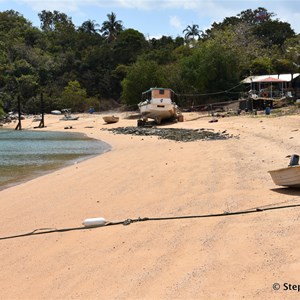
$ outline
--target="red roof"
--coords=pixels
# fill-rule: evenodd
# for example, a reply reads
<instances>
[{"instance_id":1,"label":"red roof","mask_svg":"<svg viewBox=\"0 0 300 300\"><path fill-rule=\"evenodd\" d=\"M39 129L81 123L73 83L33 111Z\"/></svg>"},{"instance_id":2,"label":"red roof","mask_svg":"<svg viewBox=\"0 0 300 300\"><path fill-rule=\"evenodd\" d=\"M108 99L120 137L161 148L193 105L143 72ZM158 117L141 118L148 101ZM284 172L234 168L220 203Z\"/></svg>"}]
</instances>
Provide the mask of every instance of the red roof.
<instances>
[{"instance_id":1,"label":"red roof","mask_svg":"<svg viewBox=\"0 0 300 300\"><path fill-rule=\"evenodd\" d=\"M263 79L255 80L253 81L256 82L286 82L286 80L279 79L274 77L269 77L271 76L264 78Z\"/></svg>"}]
</instances>

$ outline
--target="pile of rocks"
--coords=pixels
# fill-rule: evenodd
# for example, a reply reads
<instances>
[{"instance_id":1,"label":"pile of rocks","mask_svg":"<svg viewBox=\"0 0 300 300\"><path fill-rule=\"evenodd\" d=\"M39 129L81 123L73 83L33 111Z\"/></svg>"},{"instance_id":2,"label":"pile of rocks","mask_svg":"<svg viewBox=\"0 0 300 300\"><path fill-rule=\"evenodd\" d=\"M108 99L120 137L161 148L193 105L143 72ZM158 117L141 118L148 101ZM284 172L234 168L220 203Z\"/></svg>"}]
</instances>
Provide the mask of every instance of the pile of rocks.
<instances>
[{"instance_id":1,"label":"pile of rocks","mask_svg":"<svg viewBox=\"0 0 300 300\"><path fill-rule=\"evenodd\" d=\"M18 120L18 114L9 113L9 114L1 116L0 119L0 126L4 124L7 124L12 122L13 121ZM21 116L21 119L24 120L24 116Z\"/></svg>"},{"instance_id":2,"label":"pile of rocks","mask_svg":"<svg viewBox=\"0 0 300 300\"><path fill-rule=\"evenodd\" d=\"M226 132L226 130L222 132L214 132L213 129L207 129L203 128L194 130L192 129L165 128L160 128L152 127L154 128L136 127L117 127L119 128L103 129L101 130L106 130L111 131L116 134L127 134L139 136L159 136L159 138L166 139L183 142L189 142L199 140L223 140L234 137Z\"/></svg>"},{"instance_id":3,"label":"pile of rocks","mask_svg":"<svg viewBox=\"0 0 300 300\"><path fill-rule=\"evenodd\" d=\"M0 126L3 126L3 124L7 124L12 122L14 120L18 120L10 116L6 115L7 116L1 116L0 119Z\"/></svg>"}]
</instances>

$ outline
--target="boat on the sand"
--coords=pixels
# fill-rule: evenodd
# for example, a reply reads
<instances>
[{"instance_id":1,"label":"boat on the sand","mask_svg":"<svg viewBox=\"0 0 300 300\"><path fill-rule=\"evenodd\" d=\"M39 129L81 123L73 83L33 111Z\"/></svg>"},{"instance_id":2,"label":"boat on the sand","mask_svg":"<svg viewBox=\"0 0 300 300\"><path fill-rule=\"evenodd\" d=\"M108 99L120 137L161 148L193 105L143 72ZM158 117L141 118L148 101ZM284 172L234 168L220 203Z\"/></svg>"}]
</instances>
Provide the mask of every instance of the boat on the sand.
<instances>
[{"instance_id":1,"label":"boat on the sand","mask_svg":"<svg viewBox=\"0 0 300 300\"><path fill-rule=\"evenodd\" d=\"M299 156L297 155L292 155L291 158L289 166L284 168L269 171L273 181L276 185L296 188L300 188L300 173Z\"/></svg>"},{"instance_id":2,"label":"boat on the sand","mask_svg":"<svg viewBox=\"0 0 300 300\"><path fill-rule=\"evenodd\" d=\"M113 116L114 115L110 116L104 116L103 119L107 124L117 123L119 121L119 117Z\"/></svg>"},{"instance_id":3,"label":"boat on the sand","mask_svg":"<svg viewBox=\"0 0 300 300\"><path fill-rule=\"evenodd\" d=\"M177 119L178 115L178 107L174 101L176 96L175 92L168 88L150 88L150 89L142 93L142 101L138 105L142 118L145 122L149 118L154 120L158 124L160 124L162 120L172 118Z\"/></svg>"},{"instance_id":4,"label":"boat on the sand","mask_svg":"<svg viewBox=\"0 0 300 300\"><path fill-rule=\"evenodd\" d=\"M60 115L63 113L61 111L57 110L53 110L52 109L51 114L56 115Z\"/></svg>"},{"instance_id":5,"label":"boat on the sand","mask_svg":"<svg viewBox=\"0 0 300 300\"><path fill-rule=\"evenodd\" d=\"M79 116L75 116L71 115L71 113L70 109L63 109L62 112L64 115L64 117L59 120L63 120L66 121L73 120L78 120L79 118Z\"/></svg>"}]
</instances>

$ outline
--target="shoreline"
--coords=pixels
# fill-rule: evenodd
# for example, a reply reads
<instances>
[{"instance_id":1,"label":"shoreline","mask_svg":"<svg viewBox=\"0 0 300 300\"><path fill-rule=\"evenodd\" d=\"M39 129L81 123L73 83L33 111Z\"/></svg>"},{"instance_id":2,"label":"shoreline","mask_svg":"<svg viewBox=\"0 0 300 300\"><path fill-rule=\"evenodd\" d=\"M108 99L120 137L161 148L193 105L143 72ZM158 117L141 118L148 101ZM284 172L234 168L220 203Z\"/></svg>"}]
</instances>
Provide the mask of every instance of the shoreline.
<instances>
[{"instance_id":1,"label":"shoreline","mask_svg":"<svg viewBox=\"0 0 300 300\"><path fill-rule=\"evenodd\" d=\"M197 113L184 113L186 122L171 124L166 127L194 129L210 128L217 132L225 131L240 138L211 141L177 142L150 136L116 135L100 128L135 126L136 120L126 119L126 114L121 113L119 123L104 126L101 115L81 115L78 121L67 122L73 127L72 131L78 131L108 143L112 147L112 151L50 173L13 187L0 191L0 237L28 232L38 228L64 228L81 226L82 220L92 217L103 217L108 221L125 220L129 218L184 216L238 211L259 207L299 203L300 190L283 188L274 185L267 171L285 166L289 160L286 156L300 151L299 115L271 118L263 117L236 116L221 118L215 123L209 123L210 117L197 118ZM295 299L293 291L273 290L273 283L297 283L300 264L299 243L298 209L287 209L249 215L215 219L143 222L135 224L27 237L1 241L1 266L0 279L2 283L0 298L30 299L97 299L101 296L111 299L175 299ZM57 117L45 115L46 130L63 130L64 123L57 122Z\"/></svg>"},{"instance_id":2,"label":"shoreline","mask_svg":"<svg viewBox=\"0 0 300 300\"><path fill-rule=\"evenodd\" d=\"M53 172L64 168L76 163L79 163L85 160L90 159L96 156L101 155L111 150L111 146L103 141L98 140L96 141L100 141L105 149L98 153L92 154L78 154L76 158L66 159L56 163L52 162L50 164L42 165L36 168L34 168L29 172L22 174L18 174L16 178L12 178L7 181L1 182L0 187L0 191L26 182ZM76 132L76 134L80 135L86 139L86 140L91 139L86 133ZM0 128L0 134L2 130L14 130L13 128L7 127L5 128ZM30 131L34 132L34 129L25 129L22 131ZM43 131L45 132L51 132L51 130L49 131L45 128ZM70 132L63 132L67 134Z\"/></svg>"},{"instance_id":3,"label":"shoreline","mask_svg":"<svg viewBox=\"0 0 300 300\"><path fill-rule=\"evenodd\" d=\"M2 185L0 185L0 192L8 188L11 188L20 184L23 184L27 182L43 176L46 175L53 173L53 172L61 170L74 164L80 163L86 160L92 159L100 155L102 155L112 150L108 150L98 154L94 154L88 155L74 159L66 161L63 163L59 164L60 166L51 167L44 169L40 171L35 170L35 172L31 174L27 174L21 177L15 181L14 182L6 183Z\"/></svg>"}]
</instances>

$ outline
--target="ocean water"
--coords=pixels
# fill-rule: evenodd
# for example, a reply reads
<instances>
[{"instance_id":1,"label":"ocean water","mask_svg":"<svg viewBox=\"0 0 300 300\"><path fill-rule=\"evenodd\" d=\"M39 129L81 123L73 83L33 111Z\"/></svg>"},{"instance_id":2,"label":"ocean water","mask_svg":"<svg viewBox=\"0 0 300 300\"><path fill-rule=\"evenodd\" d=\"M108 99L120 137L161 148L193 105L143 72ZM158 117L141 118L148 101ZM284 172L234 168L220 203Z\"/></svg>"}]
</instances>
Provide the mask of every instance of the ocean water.
<instances>
[{"instance_id":1,"label":"ocean water","mask_svg":"<svg viewBox=\"0 0 300 300\"><path fill-rule=\"evenodd\" d=\"M105 142L89 138L83 134L67 132L27 131L27 130L18 131L14 130L0 129L0 190L46 173L83 159L106 152L110 150L110 146Z\"/></svg>"}]
</instances>

